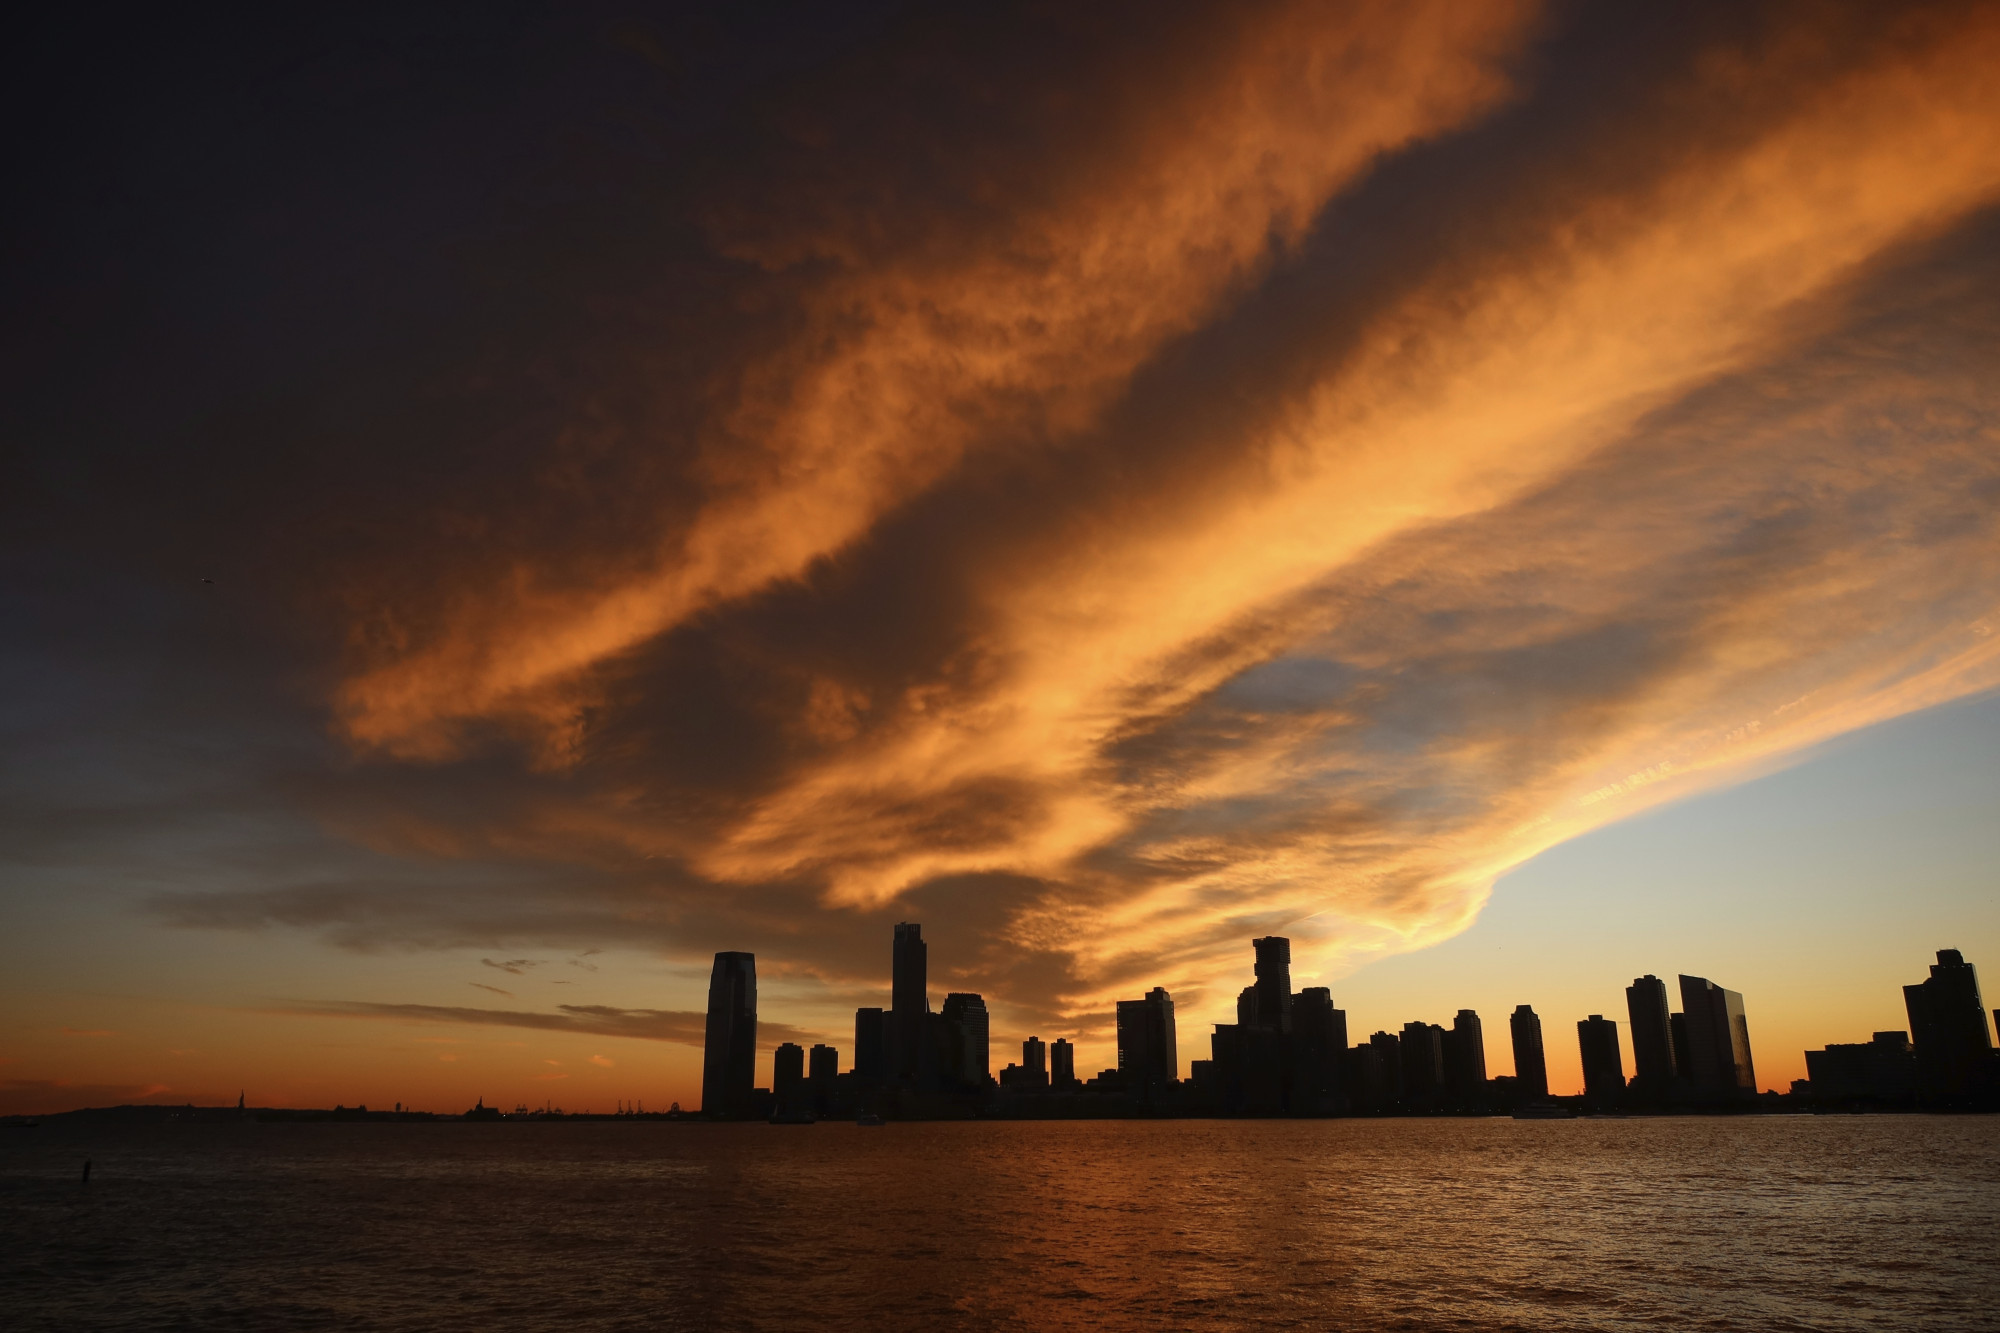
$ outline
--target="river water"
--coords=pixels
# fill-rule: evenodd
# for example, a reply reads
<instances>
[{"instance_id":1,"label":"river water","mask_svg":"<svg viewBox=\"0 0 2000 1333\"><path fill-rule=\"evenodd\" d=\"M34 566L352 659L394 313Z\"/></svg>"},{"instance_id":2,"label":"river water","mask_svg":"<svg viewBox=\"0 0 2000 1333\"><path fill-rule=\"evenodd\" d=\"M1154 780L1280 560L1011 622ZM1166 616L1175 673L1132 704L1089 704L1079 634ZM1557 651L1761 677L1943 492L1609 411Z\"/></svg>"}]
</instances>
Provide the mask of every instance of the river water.
<instances>
[{"instance_id":1,"label":"river water","mask_svg":"<svg viewBox=\"0 0 2000 1333\"><path fill-rule=\"evenodd\" d=\"M1040 1122L782 1126L662 1123L48 1125L0 1132L0 1307L7 1329L908 1329L1533 1329L2000 1329L2000 1116L1710 1119Z\"/></svg>"}]
</instances>

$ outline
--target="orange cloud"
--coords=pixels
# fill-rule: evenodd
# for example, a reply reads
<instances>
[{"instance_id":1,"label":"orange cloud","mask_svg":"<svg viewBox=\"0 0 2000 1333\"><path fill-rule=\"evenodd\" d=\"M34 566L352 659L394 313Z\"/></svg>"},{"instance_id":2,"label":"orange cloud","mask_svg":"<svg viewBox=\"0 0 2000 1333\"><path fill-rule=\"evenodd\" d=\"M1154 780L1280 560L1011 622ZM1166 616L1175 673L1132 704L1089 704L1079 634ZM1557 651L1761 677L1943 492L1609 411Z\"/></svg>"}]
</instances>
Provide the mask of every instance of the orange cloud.
<instances>
[{"instance_id":1,"label":"orange cloud","mask_svg":"<svg viewBox=\"0 0 2000 1333\"><path fill-rule=\"evenodd\" d=\"M861 971L844 924L902 901L949 902L988 942L986 987L1044 996L1086 1026L1137 976L1201 997L1240 971L1243 936L1281 929L1307 977L1461 930L1504 869L1611 818L1749 773L1849 729L2000 684L1991 300L2000 285L1970 241L2000 190L2000 23L1975 10L1796 13L1767 33L1705 37L1618 93L1578 104L1533 82L1541 15L1525 5L1260 9L1086 80L1059 132L1030 126L1024 147L838 110L857 90L776 111L803 166L717 187L702 209L719 251L748 269L743 300L785 312L682 407L693 443L658 464L657 520L622 545L580 536L440 565L436 585L360 625L336 720L385 791L329 815L375 849L414 859L503 861L592 872L436 908L462 941L757 937L830 992ZM551 1015L404 1006L342 1006L353 1015L553 1027L698 1042L695 1015L570 1007ZM203 921L379 919L381 931L413 930L404 901L302 892L203 908ZM876 164L913 148L947 183L914 182Z\"/></svg>"}]
</instances>

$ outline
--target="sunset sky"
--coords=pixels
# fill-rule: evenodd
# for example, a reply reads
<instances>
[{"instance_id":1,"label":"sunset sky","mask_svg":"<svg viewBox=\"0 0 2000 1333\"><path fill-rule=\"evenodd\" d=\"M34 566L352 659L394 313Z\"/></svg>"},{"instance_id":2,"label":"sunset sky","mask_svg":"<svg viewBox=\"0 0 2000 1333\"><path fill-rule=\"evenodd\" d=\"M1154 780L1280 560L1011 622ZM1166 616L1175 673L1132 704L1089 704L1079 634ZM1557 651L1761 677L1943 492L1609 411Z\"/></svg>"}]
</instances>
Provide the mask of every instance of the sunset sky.
<instances>
[{"instance_id":1,"label":"sunset sky","mask_svg":"<svg viewBox=\"0 0 2000 1333\"><path fill-rule=\"evenodd\" d=\"M1697 973L1744 993L1761 1086L1804 1076L1803 1048L1907 1026L1899 993L1944 946L2000 968L2000 9L1918 4L1401 3L621 7L53 18L12 53L0 484L0 1112L164 1099L276 1105L699 1102L701 1011L714 950L757 953L762 1043L831 1041L851 1063L853 1007L887 1002L891 924L923 922L933 990L986 995L997 1070L1029 1033L1078 1041L1080 1070L1112 1064L1111 1006L1161 984L1176 998L1183 1073L1250 977L1252 936L1290 936L1295 986L1330 985L1351 1035L1481 1011L1490 1073L1513 1072L1504 1016L1523 1001L1542 1013L1555 1091L1580 1085L1575 1020L1617 1018L1634 975Z\"/></svg>"}]
</instances>

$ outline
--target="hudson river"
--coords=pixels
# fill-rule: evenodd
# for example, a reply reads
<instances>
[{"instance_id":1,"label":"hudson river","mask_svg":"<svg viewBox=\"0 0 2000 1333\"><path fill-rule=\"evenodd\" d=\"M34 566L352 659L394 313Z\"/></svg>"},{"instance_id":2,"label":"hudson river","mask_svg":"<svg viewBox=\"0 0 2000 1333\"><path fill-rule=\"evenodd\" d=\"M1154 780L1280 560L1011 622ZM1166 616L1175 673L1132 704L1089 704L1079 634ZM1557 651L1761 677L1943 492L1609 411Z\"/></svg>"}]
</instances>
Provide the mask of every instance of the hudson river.
<instances>
[{"instance_id":1,"label":"hudson river","mask_svg":"<svg viewBox=\"0 0 2000 1333\"><path fill-rule=\"evenodd\" d=\"M873 1332L944 1329L1691 1329L1936 1330L2000 1328L2000 1116L1519 1121L1505 1120L1065 1122L781 1126L630 1123L69 1125L0 1131L0 1306L7 1329L852 1329Z\"/></svg>"}]
</instances>

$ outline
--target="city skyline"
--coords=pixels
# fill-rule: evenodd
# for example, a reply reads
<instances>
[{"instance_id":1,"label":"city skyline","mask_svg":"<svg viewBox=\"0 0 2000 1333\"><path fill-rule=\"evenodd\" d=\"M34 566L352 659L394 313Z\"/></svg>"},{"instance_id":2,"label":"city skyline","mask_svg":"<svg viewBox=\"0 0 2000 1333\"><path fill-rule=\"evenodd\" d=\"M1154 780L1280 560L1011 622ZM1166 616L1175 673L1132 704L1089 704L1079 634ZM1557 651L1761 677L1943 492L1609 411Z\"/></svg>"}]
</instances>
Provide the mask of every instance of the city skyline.
<instances>
[{"instance_id":1,"label":"city skyline","mask_svg":"<svg viewBox=\"0 0 2000 1333\"><path fill-rule=\"evenodd\" d=\"M928 951L920 923L898 922L891 943L892 1008L857 1007L853 1061L843 1074L836 1047L815 1044L808 1086L805 1051L792 1041L774 1047L770 1087L757 1090L742 1052L744 1024L756 1028L754 957L740 952L718 952L710 988L703 1100L692 1112L710 1120L803 1123L830 1118L948 1119L990 1115L1345 1116L1514 1113L1520 1119L1576 1114L1727 1112L1771 1107L1755 1072L1748 1008L1743 994L1704 977L1678 974L1678 1011L1662 978L1648 973L1625 987L1632 1059L1629 1079L1617 1021L1596 1013L1575 1021L1582 1092L1552 1100L1543 1017L1525 1002L1508 1014L1512 1072L1489 1075L1481 1016L1462 1007L1449 1028L1418 1018L1349 1045L1349 1021L1326 987L1292 988L1290 939L1271 935L1250 940L1252 981L1238 992L1234 1021L1214 1023L1205 1057L1194 1054L1181 1078L1176 1005L1163 986L1116 1005L1116 1064L1085 1079L1067 1039L1022 1038L1019 1058L992 1075L989 1013L981 995L954 991L938 1014L928 1000ZM1908 1031L1877 1030L1866 1044L1836 1044L1800 1053L1810 1077L1790 1083L1788 1109L2000 1109L2000 1008L1990 1028L1974 966L1956 949L1940 949L1925 981L1902 986ZM905 1058L884 1057L885 1046L907 1046Z\"/></svg>"},{"instance_id":2,"label":"city skyline","mask_svg":"<svg viewBox=\"0 0 2000 1333\"><path fill-rule=\"evenodd\" d=\"M2000 15L1981 5L1276 4L909 11L903 5L677 8L606 22L594 10L442 11L378 26L355 14L40 16L14 90L37 130L14 184L0 439L0 1108L233 1097L246 1084L286 1103L700 1101L712 957L753 953L766 1024L751 1058L763 1087L778 1048L853 1045L855 1009L882 1007L881 1058L908 1068L950 995L980 995L995 1060L1033 1034L1090 1073L1116 1063L1119 1001L1169 994L1187 1067L1211 1025L1242 1017L1242 941L1283 937L1301 1011L1396 1035L1499 1068L1514 1005L1542 1015L1552 1088L1583 1085L1571 1023L1603 1016L1632 1071L1631 982L1706 977L1749 996L1754 1059L1707 998L1690 1051L1774 1088L1804 1074L1802 1051L1895 1029L1896 958L2000 955L1992 868L2000 863L2000 450ZM931 1015L880 970L894 923L924 922Z\"/></svg>"}]
</instances>

